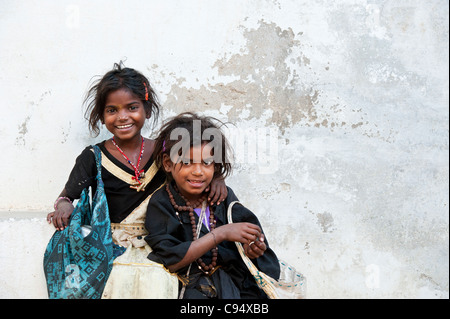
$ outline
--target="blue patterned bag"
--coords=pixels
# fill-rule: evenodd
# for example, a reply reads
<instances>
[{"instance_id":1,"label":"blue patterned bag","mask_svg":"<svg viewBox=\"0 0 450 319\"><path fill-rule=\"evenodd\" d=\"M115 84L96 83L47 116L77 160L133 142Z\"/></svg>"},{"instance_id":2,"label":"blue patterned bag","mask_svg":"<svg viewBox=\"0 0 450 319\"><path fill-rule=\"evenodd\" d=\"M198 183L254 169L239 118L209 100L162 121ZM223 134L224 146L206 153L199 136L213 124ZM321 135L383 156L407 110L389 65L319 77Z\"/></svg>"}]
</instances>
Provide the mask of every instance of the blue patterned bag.
<instances>
[{"instance_id":1,"label":"blue patterned bag","mask_svg":"<svg viewBox=\"0 0 450 319\"><path fill-rule=\"evenodd\" d=\"M93 145L97 168L97 189L90 206L89 189L84 189L71 217L69 226L62 231L55 231L47 246L44 256L44 269L49 297L51 299L97 299L101 298L102 293L112 268L113 259L113 246L108 206L101 177L101 152L97 145ZM86 237L85 230L90 228L90 232Z\"/></svg>"}]
</instances>

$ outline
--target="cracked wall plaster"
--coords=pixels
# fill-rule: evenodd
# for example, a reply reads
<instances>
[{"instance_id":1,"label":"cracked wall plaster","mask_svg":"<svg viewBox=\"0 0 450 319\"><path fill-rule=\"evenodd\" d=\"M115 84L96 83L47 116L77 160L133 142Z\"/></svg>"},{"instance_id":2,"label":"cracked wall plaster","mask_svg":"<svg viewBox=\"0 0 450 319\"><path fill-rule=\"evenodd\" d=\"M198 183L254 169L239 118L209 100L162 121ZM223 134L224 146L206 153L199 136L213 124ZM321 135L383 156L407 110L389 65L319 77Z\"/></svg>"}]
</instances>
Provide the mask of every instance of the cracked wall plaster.
<instances>
[{"instance_id":1,"label":"cracked wall plaster","mask_svg":"<svg viewBox=\"0 0 450 319\"><path fill-rule=\"evenodd\" d=\"M326 119L319 119L316 113L316 108L320 101L320 91L312 87L306 87L296 70L289 65L303 66L307 67L309 63L308 57L302 55L300 44L300 35L295 35L291 29L283 30L273 22L269 23L261 20L257 29L248 29L241 27L246 43L245 47L240 50L241 52L226 56L216 61L212 67L217 70L218 77L230 77L236 80L214 84L206 84L197 89L184 86L184 79L179 79L171 88L164 106L176 112L191 110L204 111L214 109L220 109L222 105L231 106L226 113L229 121L238 121L242 119L261 118L267 111L270 115L266 119L266 124L274 124L282 131L291 126L303 121L309 125L329 125L333 126L346 124L331 122ZM293 51L300 56L292 56Z\"/></svg>"},{"instance_id":2,"label":"cracked wall plaster","mask_svg":"<svg viewBox=\"0 0 450 319\"><path fill-rule=\"evenodd\" d=\"M163 118L188 109L203 112L232 123L246 134L240 136L237 153L247 152L258 129L275 132L275 144L266 143L275 163L262 170L259 162L241 162L227 181L243 203L258 214L270 243L279 256L304 273L308 279L308 290L310 298L448 298L448 1L341 0L319 1L279 0L171 1L109 1L107 6L97 1L57 1L48 6L35 2L4 0L0 9L0 43L6 43L0 51L0 95L7 118L0 127L0 139L6 160L0 163L0 209L15 217L23 210L22 219L0 218L3 243L12 249L23 240L22 232L13 232L18 228L27 230L37 247L44 247L50 230L44 219L64 184L77 156L86 146L110 137L104 130L97 139L89 136L81 105L84 94L95 75L103 74L121 59L149 77L161 99ZM0 273L1 296L19 296L47 293L34 269L41 270L42 249L31 249L25 256L26 262L11 260L8 251L1 257L26 268L11 267ZM10 278L20 278L27 286L1 284L10 282ZM146 128L143 135L150 136L152 129ZM39 221L25 217L31 214Z\"/></svg>"}]
</instances>

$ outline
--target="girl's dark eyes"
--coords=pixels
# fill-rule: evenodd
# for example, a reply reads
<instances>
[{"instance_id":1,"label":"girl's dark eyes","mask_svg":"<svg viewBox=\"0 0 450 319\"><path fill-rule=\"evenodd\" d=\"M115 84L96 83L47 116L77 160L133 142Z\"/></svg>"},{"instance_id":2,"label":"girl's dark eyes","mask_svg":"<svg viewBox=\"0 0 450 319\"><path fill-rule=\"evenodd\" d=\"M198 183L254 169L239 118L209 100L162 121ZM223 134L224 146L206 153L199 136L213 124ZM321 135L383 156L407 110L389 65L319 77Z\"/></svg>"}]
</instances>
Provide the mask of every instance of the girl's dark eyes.
<instances>
[{"instance_id":1,"label":"girl's dark eyes","mask_svg":"<svg viewBox=\"0 0 450 319\"><path fill-rule=\"evenodd\" d=\"M117 108L115 107L106 107L105 109L106 113L110 113L111 114L117 111ZM138 109L140 107L137 105L131 105L127 108L131 111L134 111Z\"/></svg>"},{"instance_id":2,"label":"girl's dark eyes","mask_svg":"<svg viewBox=\"0 0 450 319\"><path fill-rule=\"evenodd\" d=\"M213 164L215 162L212 160L204 160L206 161L202 161L202 164L206 166L209 166ZM186 166L188 166L192 164L192 161L185 159L186 160L182 160L182 163Z\"/></svg>"}]
</instances>

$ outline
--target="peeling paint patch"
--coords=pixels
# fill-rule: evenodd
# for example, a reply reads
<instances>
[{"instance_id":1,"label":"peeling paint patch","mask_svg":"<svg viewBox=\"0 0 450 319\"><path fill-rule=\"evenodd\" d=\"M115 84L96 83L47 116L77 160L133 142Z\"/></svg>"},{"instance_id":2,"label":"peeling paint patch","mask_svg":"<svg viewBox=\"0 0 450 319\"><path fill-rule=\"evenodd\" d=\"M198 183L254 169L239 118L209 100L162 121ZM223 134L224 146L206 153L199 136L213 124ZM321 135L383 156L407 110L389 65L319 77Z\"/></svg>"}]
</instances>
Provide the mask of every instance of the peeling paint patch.
<instances>
[{"instance_id":1,"label":"peeling paint patch","mask_svg":"<svg viewBox=\"0 0 450 319\"><path fill-rule=\"evenodd\" d=\"M306 242L304 248L304 250L306 250L308 255L310 255L310 247L309 242Z\"/></svg>"},{"instance_id":2,"label":"peeling paint patch","mask_svg":"<svg viewBox=\"0 0 450 319\"><path fill-rule=\"evenodd\" d=\"M51 91L47 91L42 94L41 94L40 98L37 103L33 101L29 104L31 107L30 115L27 115L24 120L19 126L18 124L18 135L16 138L15 146L25 146L26 142L25 138L28 133L28 125L31 119L34 112L34 111L44 99L46 96L51 94Z\"/></svg>"},{"instance_id":3,"label":"peeling paint patch","mask_svg":"<svg viewBox=\"0 0 450 319\"><path fill-rule=\"evenodd\" d=\"M313 82L305 82L305 73L310 77L315 67L312 63L312 59L304 53L305 44L300 41L303 32L295 34L291 28L283 29L273 22L268 22L260 20L256 29L240 27L247 44L238 53L226 54L215 62L212 67L217 71L218 78L212 77L211 83L197 83L195 88L189 86L184 77L177 77L172 71L169 75L161 71L160 76L164 77L168 75L172 78L170 89L163 107L176 113L187 111L205 112L211 110L217 110L226 115L231 122L236 122L243 119L248 120L254 119L266 121L266 125L276 125L283 136L286 129L298 124L309 127L328 128L332 131L337 128L356 129L367 124L359 119L348 119L342 112L346 107L338 97L329 105L322 89ZM330 62L324 62L324 70L329 70ZM159 67L153 64L152 73Z\"/></svg>"},{"instance_id":4,"label":"peeling paint patch","mask_svg":"<svg viewBox=\"0 0 450 319\"><path fill-rule=\"evenodd\" d=\"M266 199L278 194L280 194L289 193L291 190L291 184L287 183L281 183L276 185L275 185L272 187L266 189L262 189L259 191L258 191L261 197Z\"/></svg>"},{"instance_id":5,"label":"peeling paint patch","mask_svg":"<svg viewBox=\"0 0 450 319\"><path fill-rule=\"evenodd\" d=\"M246 119L261 118L267 110L271 110L271 116L267 119L268 123L276 124L283 132L288 127L303 120L314 122L317 118L315 107L318 102L320 91L313 88L302 88L299 74L292 72L286 61L294 61L300 65L309 63L310 59L301 55L296 57L291 56L293 50L299 51L300 42L291 29L283 30L274 23L260 21L258 29L243 29L243 34L247 42L246 47L239 53L217 60L213 66L220 76L238 79L227 83L219 83L212 85L203 85L198 89L194 89L180 86L180 81L173 84L164 106L176 112L191 110L202 112L206 110L215 109L219 110L222 104L233 106L226 114L231 122L240 119L243 113L250 111Z\"/></svg>"},{"instance_id":6,"label":"peeling paint patch","mask_svg":"<svg viewBox=\"0 0 450 319\"><path fill-rule=\"evenodd\" d=\"M15 145L17 146L21 145L24 146L26 142L25 140L25 136L28 132L28 130L27 126L29 121L31 117L29 116L27 116L23 122L18 126L18 138L17 136Z\"/></svg>"},{"instance_id":7,"label":"peeling paint patch","mask_svg":"<svg viewBox=\"0 0 450 319\"><path fill-rule=\"evenodd\" d=\"M317 222L322 229L322 231L325 233L334 231L333 230L333 226L334 220L331 214L327 212L323 212L325 213L317 213Z\"/></svg>"},{"instance_id":8,"label":"peeling paint patch","mask_svg":"<svg viewBox=\"0 0 450 319\"><path fill-rule=\"evenodd\" d=\"M71 130L71 122L69 122L67 127L62 128L62 139L61 144L62 144L66 143Z\"/></svg>"}]
</instances>

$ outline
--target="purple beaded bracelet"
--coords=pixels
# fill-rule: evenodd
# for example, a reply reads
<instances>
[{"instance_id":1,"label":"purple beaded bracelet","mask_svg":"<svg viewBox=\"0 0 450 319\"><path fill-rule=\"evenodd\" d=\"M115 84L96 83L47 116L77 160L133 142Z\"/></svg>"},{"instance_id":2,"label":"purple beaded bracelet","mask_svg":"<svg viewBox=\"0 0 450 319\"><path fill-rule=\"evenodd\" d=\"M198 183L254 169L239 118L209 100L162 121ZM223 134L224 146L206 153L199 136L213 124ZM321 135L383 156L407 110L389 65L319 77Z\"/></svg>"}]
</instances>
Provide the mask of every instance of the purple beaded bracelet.
<instances>
[{"instance_id":1,"label":"purple beaded bracelet","mask_svg":"<svg viewBox=\"0 0 450 319\"><path fill-rule=\"evenodd\" d=\"M55 201L54 206L55 211L57 209L57 205L59 202L59 201L63 199L66 200L71 204L72 204L72 201L67 197L60 197Z\"/></svg>"}]
</instances>

